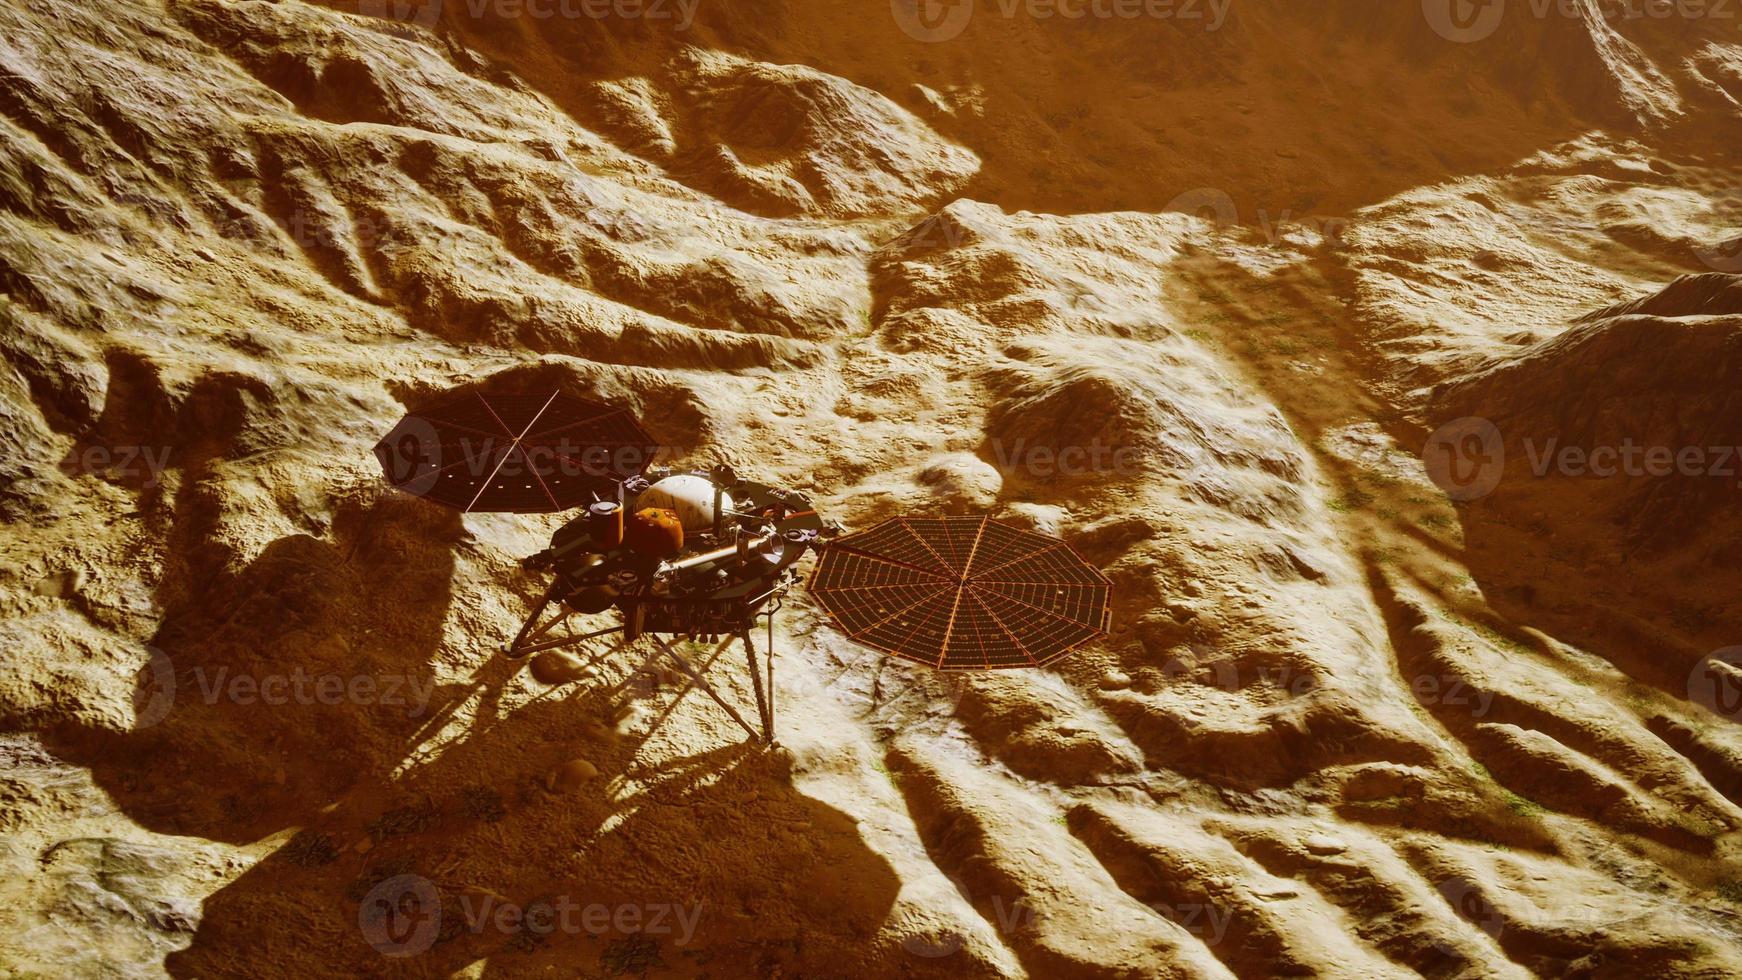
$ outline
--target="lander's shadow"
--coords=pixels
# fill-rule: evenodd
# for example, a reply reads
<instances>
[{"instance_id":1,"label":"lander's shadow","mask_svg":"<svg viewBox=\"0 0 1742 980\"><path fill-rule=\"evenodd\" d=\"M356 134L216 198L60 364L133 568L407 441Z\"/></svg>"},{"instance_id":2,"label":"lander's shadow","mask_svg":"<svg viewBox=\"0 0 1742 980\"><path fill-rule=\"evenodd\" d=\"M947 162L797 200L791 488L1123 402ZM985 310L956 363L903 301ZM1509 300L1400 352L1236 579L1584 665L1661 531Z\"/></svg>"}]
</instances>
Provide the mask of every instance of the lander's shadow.
<instances>
[{"instance_id":1,"label":"lander's shadow","mask_svg":"<svg viewBox=\"0 0 1742 980\"><path fill-rule=\"evenodd\" d=\"M852 818L798 791L783 756L740 744L741 733L694 689L683 693L718 725L672 725L669 689L657 695L651 720L616 735L619 690L607 683L553 687L508 709L504 696L526 664L477 650L469 679L436 685L448 620L475 618L471 610L450 613L456 546L466 532L458 514L397 494L337 505L329 535L284 535L244 564L236 561L221 530L217 490L191 470L177 495L159 599L166 611L140 682L132 731L68 724L49 737L56 755L87 768L129 818L154 831L247 845L293 830L263 859L206 899L192 945L165 961L174 975L448 973L482 960L493 975L598 960L610 971L635 971L661 959L745 976L837 963L842 950L862 950L892 909L900 884L888 863L864 843ZM379 885L427 881L439 928L422 947L383 906ZM549 930L521 926L503 906L541 907L576 906ZM636 761L648 739L660 740L658 765Z\"/></svg>"},{"instance_id":2,"label":"lander's shadow","mask_svg":"<svg viewBox=\"0 0 1742 980\"><path fill-rule=\"evenodd\" d=\"M765 974L777 964L809 964L819 949L861 948L889 914L900 886L890 866L864 843L852 818L796 790L782 756L740 743L741 733L693 688L681 695L718 724L708 732L670 723L671 689L656 692L647 723L622 736L609 724L621 699L611 684L559 686L506 710L502 696L526 665L485 651L468 681L434 684L462 524L457 514L391 494L338 510L329 539L297 534L277 539L238 572L219 571L209 526L180 527L177 571L163 590L170 608L153 643L160 652L142 674L137 728L126 733L67 726L52 736L57 755L88 768L129 818L154 831L246 845L294 829L280 847L206 900L193 942L165 963L174 975L447 973L483 959L493 976L598 959L610 970L654 963L732 963L731 975ZM381 883L427 880L443 911L427 949L393 946L395 933L377 931ZM501 908L574 905L547 933L516 924ZM578 757L597 768L552 789L547 778ZM636 762L649 738L662 741L659 764ZM640 656L616 653L617 676ZM820 919L803 910L823 902L833 911ZM736 665L726 659L708 673L715 680ZM615 775L632 773L633 793Z\"/></svg>"},{"instance_id":3,"label":"lander's shadow","mask_svg":"<svg viewBox=\"0 0 1742 980\"><path fill-rule=\"evenodd\" d=\"M205 903L201 927L191 946L167 959L171 974L191 977L229 974L240 950L272 959L293 974L443 975L483 961L484 976L516 976L552 967L584 972L597 959L606 975L636 974L657 963L736 976L811 965L805 949L862 946L889 914L900 886L890 866L864 843L852 818L796 790L782 756L736 741L736 730L723 726L703 737L716 746L649 765L635 761L648 736L614 736L599 724L614 703L608 686L567 688L567 697L539 697L458 739L406 775L355 791ZM577 757L599 769L563 785L549 778Z\"/></svg>"},{"instance_id":4,"label":"lander's shadow","mask_svg":"<svg viewBox=\"0 0 1742 980\"><path fill-rule=\"evenodd\" d=\"M134 728L121 733L94 726L65 725L51 735L60 756L90 768L95 779L132 819L151 830L242 844L306 820L361 779L390 772L424 715L451 693L436 690L426 653L438 646L449 599L453 544L462 532L458 517L406 498L386 496L365 505L342 506L334 517L333 543L300 533L275 540L239 572L201 572L210 559L184 553L176 560L186 574L166 588L175 598L152 642L153 655L139 677ZM210 550L211 542L194 533L186 549Z\"/></svg>"}]
</instances>

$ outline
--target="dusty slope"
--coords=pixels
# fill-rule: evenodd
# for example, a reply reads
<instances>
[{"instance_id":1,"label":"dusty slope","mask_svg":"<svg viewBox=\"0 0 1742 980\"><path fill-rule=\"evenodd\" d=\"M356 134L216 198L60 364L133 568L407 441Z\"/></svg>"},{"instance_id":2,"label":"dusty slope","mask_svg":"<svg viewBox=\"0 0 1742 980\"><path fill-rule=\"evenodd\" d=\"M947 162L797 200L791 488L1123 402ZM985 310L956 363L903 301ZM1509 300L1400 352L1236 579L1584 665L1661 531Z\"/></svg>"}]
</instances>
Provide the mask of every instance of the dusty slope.
<instances>
[{"instance_id":1,"label":"dusty slope","mask_svg":"<svg viewBox=\"0 0 1742 980\"><path fill-rule=\"evenodd\" d=\"M403 22L295 0L77 5L21 0L0 8L1 509L4 513L1 960L20 973L99 975L530 974L1089 976L1734 976L1742 759L1733 706L1736 585L1734 480L1535 476L1525 443L1736 445L1736 125L1742 70L1733 24L1510 14L1489 39L1451 44L1411 4L1243 2L1221 22L1004 19L985 6L952 42L918 42L878 3L705 3L687 31L650 20L443 16ZM1066 535L1119 583L1116 636L1049 671L962 679L928 676L842 643L801 602L783 622L782 753L740 749L727 721L675 686L547 685L492 655L539 584L516 569L551 524L441 512L383 492L367 447L423 393L487 375L497 384L556 384L631 403L682 462L726 458L748 473L806 488L850 526L912 508L983 509ZM418 956L383 957L358 924L373 887L407 873L431 882L446 928ZM690 933L629 921L571 933L464 925L478 907L543 902L699 912ZM1492 422L1509 460L1487 496L1429 482L1437 426L1473 416ZM262 705L237 679L368 682L345 697Z\"/></svg>"}]
</instances>

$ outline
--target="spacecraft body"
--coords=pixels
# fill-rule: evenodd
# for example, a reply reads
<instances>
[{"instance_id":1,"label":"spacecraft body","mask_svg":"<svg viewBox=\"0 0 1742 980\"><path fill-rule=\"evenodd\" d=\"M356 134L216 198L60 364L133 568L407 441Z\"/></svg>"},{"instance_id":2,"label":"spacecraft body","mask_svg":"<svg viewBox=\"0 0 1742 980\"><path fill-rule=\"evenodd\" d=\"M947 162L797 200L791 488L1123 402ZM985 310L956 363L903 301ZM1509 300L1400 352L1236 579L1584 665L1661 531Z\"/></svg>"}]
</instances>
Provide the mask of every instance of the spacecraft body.
<instances>
[{"instance_id":1,"label":"spacecraft body","mask_svg":"<svg viewBox=\"0 0 1742 980\"><path fill-rule=\"evenodd\" d=\"M710 472L669 473L659 467L623 482L620 501L599 501L555 532L549 548L526 560L526 568L553 572L552 598L578 613L598 613L614 606L622 613L627 640L648 632L706 640L743 633L792 580L791 569L809 550L819 547L834 531L799 493L737 478L728 467L716 467Z\"/></svg>"},{"instance_id":2,"label":"spacecraft body","mask_svg":"<svg viewBox=\"0 0 1742 980\"><path fill-rule=\"evenodd\" d=\"M798 492L739 478L729 466L679 472L652 464L661 448L627 409L560 392L488 392L476 389L452 393L404 417L373 449L389 482L400 490L461 512L575 513L523 567L547 575L549 584L504 652L513 659L577 646L621 633L623 651L640 640L647 654L628 676L650 671L661 657L678 669L757 741L773 745L775 727L774 618L804 556L819 552L809 591L832 623L853 641L939 671L1042 667L1109 632L1111 582L1059 539L982 516L902 516L846 537ZM703 673L733 642L741 645L760 726L753 726ZM719 641L713 656L697 665L672 640ZM575 624L614 609L617 624L575 632ZM760 618L768 624L767 645L760 657L751 632Z\"/></svg>"}]
</instances>

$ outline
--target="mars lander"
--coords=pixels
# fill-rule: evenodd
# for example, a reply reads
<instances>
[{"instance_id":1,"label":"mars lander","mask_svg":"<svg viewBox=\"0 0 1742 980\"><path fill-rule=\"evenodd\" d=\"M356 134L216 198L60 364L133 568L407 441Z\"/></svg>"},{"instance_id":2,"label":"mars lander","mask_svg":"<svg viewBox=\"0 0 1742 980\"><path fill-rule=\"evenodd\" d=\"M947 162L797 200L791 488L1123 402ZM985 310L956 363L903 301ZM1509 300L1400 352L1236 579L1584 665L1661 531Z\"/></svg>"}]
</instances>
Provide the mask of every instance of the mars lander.
<instances>
[{"instance_id":1,"label":"mars lander","mask_svg":"<svg viewBox=\"0 0 1742 980\"><path fill-rule=\"evenodd\" d=\"M553 535L549 547L522 561L528 571L549 576L549 584L504 652L512 659L619 634L624 649L644 648L633 676L668 660L760 743L773 744L775 727L774 620L806 554L818 554L807 588L835 625L854 641L935 669L960 671L1045 666L1108 631L1111 583L1060 539L979 516L902 516L850 535L818 514L804 494L743 478L727 465L682 472L657 464L659 445L627 410L558 392L494 394L475 391L455 394L404 418L374 448L390 483L404 491L462 512L574 513ZM742 646L760 725L754 727L702 674L734 641ZM678 649L678 639L718 644L701 668ZM754 635L759 619L767 627L760 658Z\"/></svg>"}]
</instances>

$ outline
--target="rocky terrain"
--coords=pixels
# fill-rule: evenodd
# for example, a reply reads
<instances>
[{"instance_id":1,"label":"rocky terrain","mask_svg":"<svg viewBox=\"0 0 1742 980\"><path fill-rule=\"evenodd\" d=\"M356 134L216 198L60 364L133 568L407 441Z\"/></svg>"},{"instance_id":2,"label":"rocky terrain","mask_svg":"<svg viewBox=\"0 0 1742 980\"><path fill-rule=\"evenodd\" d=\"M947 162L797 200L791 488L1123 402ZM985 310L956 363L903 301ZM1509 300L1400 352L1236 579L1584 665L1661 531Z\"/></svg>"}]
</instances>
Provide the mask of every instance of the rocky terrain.
<instances>
[{"instance_id":1,"label":"rocky terrain","mask_svg":"<svg viewBox=\"0 0 1742 980\"><path fill-rule=\"evenodd\" d=\"M1726 977L1742 974L1742 250L1742 12L1719 5L1490 4L1459 20L1433 0L1069 5L753 0L597 4L507 0L10 0L0 7L0 713L0 963L10 976ZM519 568L561 519L452 513L387 489L369 447L409 409L452 387L561 389L630 405L679 466L726 460L750 477L799 488L850 529L907 511L982 512L1063 536L1116 582L1113 635L1046 670L941 676L851 645L796 591L779 621L780 748L762 752L678 677L614 686L627 670L609 651L532 671L497 654L544 583ZM431 909L409 933L379 914L383 895ZM721 661L709 676L747 704L741 669Z\"/></svg>"}]
</instances>

